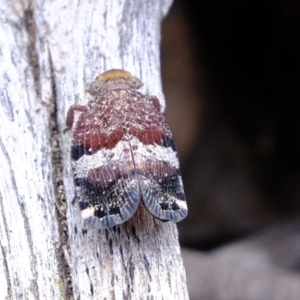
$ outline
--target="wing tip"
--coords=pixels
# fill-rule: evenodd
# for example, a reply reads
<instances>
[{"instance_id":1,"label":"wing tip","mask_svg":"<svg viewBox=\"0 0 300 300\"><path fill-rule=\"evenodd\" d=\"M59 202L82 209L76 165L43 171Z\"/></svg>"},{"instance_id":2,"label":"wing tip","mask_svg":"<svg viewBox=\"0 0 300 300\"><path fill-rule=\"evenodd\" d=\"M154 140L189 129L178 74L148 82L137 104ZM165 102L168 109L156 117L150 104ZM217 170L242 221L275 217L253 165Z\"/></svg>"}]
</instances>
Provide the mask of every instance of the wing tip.
<instances>
[{"instance_id":1,"label":"wing tip","mask_svg":"<svg viewBox=\"0 0 300 300\"><path fill-rule=\"evenodd\" d=\"M160 203L154 201L150 204L148 200L144 201L145 206L150 213L155 217L163 221L172 221L175 223L177 223L181 221L187 217L188 213L188 209L186 203L186 201L182 200L173 200L173 202L165 202L160 204Z\"/></svg>"},{"instance_id":2,"label":"wing tip","mask_svg":"<svg viewBox=\"0 0 300 300\"><path fill-rule=\"evenodd\" d=\"M138 204L135 206L128 206L120 208L118 212L116 213L108 213L104 214L101 216L97 215L97 213L94 208L90 207L86 209L81 211L81 213L84 224L90 227L97 229L108 229L117 225L119 225L125 222L131 218L135 213L137 209L138 205Z\"/></svg>"}]
</instances>

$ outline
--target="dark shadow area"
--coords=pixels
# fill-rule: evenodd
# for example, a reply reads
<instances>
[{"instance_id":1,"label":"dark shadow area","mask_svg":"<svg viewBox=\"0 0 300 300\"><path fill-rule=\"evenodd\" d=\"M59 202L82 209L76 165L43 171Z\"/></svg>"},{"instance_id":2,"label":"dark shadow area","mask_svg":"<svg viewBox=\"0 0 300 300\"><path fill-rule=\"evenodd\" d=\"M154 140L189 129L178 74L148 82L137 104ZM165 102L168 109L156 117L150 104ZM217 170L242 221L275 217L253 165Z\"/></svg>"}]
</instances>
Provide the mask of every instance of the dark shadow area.
<instances>
[{"instance_id":1,"label":"dark shadow area","mask_svg":"<svg viewBox=\"0 0 300 300\"><path fill-rule=\"evenodd\" d=\"M176 0L163 26L162 52L164 85L167 102L167 114L179 151L189 209L189 217L179 224L181 244L203 250L212 249L250 234L285 219L300 215L300 116L300 34L300 1L215 1Z\"/></svg>"}]
</instances>

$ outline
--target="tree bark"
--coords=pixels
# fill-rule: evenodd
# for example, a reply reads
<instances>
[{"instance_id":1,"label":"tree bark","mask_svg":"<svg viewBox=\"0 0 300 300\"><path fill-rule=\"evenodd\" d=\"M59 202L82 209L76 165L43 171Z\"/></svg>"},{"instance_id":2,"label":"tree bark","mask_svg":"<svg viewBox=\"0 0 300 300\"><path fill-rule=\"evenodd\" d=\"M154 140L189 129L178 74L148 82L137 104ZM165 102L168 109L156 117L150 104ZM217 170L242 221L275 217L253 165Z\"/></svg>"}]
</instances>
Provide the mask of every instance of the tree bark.
<instances>
[{"instance_id":1,"label":"tree bark","mask_svg":"<svg viewBox=\"0 0 300 300\"><path fill-rule=\"evenodd\" d=\"M0 182L0 299L188 299L184 267L181 258L176 225L170 222L164 223L155 219L140 207L134 217L126 223L109 230L84 229L78 206L73 201L74 189L70 165L69 152L71 136L69 132L64 133L66 112L73 103L86 104L89 98L85 92L86 84L92 81L99 73L112 68L122 68L137 76L145 83L141 92L158 96L165 108L161 85L159 48L160 40L160 23L170 6L172 0L148 1L136 0L92 1L10 1L0 0L0 73L0 159L1 163Z\"/></svg>"}]
</instances>

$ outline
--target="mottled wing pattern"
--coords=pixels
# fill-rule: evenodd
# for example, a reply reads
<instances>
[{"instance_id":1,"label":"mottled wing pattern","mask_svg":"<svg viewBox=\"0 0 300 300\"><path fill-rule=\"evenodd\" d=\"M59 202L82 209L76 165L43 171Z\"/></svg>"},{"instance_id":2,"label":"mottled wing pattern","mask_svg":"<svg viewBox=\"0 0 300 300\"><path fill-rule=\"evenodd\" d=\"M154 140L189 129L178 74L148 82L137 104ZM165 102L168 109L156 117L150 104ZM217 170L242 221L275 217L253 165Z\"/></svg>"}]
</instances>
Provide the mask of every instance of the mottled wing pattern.
<instances>
[{"instance_id":1,"label":"mottled wing pattern","mask_svg":"<svg viewBox=\"0 0 300 300\"><path fill-rule=\"evenodd\" d=\"M76 189L76 193L85 223L93 227L105 229L127 221L136 211L141 198L145 206L154 216L162 220L170 220L178 222L187 216L187 208L177 154L171 132L163 116L160 112L160 105L158 99L153 96L148 97L137 91L141 84L140 80L123 70L113 69L100 74L92 84L89 91L94 97L87 106L73 105L69 110L66 121L67 128L73 128L73 136L71 152L73 173Z\"/></svg>"},{"instance_id":2,"label":"mottled wing pattern","mask_svg":"<svg viewBox=\"0 0 300 300\"><path fill-rule=\"evenodd\" d=\"M74 180L76 188L76 195L79 200L79 204L85 223L93 227L105 229L124 222L130 218L135 213L140 201L140 195L137 177L135 170L128 138L124 131L122 124L123 115L114 116L115 112L109 112L109 107L103 106L101 110L85 112L81 114L74 128L72 147L71 151L73 172Z\"/></svg>"},{"instance_id":3,"label":"mottled wing pattern","mask_svg":"<svg viewBox=\"0 0 300 300\"><path fill-rule=\"evenodd\" d=\"M171 220L174 222L178 222L186 217L187 213L187 208L177 153L171 132L162 114L157 111L151 103L140 103L144 106L139 108L139 113L143 116L143 120L142 124L132 124L132 127L139 126L142 133L139 139L133 136L130 141L134 162L136 168L143 201L150 213L162 220Z\"/></svg>"}]
</instances>

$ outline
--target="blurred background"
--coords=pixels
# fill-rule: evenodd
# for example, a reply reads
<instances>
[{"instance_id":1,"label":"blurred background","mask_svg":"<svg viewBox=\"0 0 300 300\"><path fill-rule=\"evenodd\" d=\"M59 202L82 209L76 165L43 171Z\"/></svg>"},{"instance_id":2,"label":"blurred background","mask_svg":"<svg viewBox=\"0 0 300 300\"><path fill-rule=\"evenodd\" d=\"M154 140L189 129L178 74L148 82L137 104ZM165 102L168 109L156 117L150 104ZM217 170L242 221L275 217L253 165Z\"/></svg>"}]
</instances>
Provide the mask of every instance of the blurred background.
<instances>
[{"instance_id":1,"label":"blurred background","mask_svg":"<svg viewBox=\"0 0 300 300\"><path fill-rule=\"evenodd\" d=\"M163 23L161 55L164 91L167 101L167 118L178 148L189 210L187 219L178 224L191 299L256 299L283 299L300 300L300 97L300 1L207 0L202 1L188 0L174 0L172 8Z\"/></svg>"}]
</instances>

